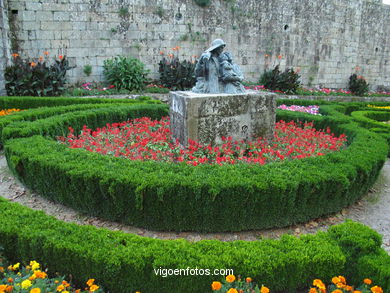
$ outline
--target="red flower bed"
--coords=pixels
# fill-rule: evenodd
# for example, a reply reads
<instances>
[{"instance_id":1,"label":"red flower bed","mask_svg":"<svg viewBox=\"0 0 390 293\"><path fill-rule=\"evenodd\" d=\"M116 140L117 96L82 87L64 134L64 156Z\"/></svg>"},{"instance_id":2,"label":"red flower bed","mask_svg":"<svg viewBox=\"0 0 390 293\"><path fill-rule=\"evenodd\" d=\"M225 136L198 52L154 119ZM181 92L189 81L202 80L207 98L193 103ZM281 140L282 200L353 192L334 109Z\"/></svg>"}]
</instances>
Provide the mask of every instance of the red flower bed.
<instances>
[{"instance_id":1,"label":"red flower bed","mask_svg":"<svg viewBox=\"0 0 390 293\"><path fill-rule=\"evenodd\" d=\"M225 138L223 144L219 146L205 146L190 140L187 148L181 148L178 142L173 140L169 126L169 118L166 117L159 121L153 121L149 118L143 118L121 123L115 123L94 131L84 126L82 133L78 136L74 136L74 130L70 128L70 134L66 137L60 137L59 141L68 145L72 148L83 148L89 151L126 158L132 160L151 160L173 162L185 162L192 165L205 164L226 164L249 163L265 164L270 162L291 159L300 159L308 157L324 155L331 152L340 150L345 147L346 138L343 134L338 137L331 133L329 128L325 131L318 131L313 128L313 123L307 123L300 125L293 122L288 122L281 121L276 123L274 140L270 142L260 138L252 142L233 141L231 137Z\"/></svg>"}]
</instances>

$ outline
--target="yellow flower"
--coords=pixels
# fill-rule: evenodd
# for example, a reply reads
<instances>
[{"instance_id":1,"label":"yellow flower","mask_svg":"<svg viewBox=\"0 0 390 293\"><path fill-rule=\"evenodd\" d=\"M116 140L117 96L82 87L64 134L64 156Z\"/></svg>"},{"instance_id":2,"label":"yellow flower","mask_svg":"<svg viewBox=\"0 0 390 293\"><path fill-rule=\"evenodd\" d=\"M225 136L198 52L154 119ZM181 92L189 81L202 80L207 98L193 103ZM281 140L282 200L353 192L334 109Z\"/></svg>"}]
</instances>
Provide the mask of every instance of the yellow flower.
<instances>
[{"instance_id":1,"label":"yellow flower","mask_svg":"<svg viewBox=\"0 0 390 293\"><path fill-rule=\"evenodd\" d=\"M0 292L4 292L6 289L7 285L0 285Z\"/></svg>"},{"instance_id":2,"label":"yellow flower","mask_svg":"<svg viewBox=\"0 0 390 293\"><path fill-rule=\"evenodd\" d=\"M39 288L34 288L30 290L30 293L41 293L41 289Z\"/></svg>"},{"instance_id":3,"label":"yellow flower","mask_svg":"<svg viewBox=\"0 0 390 293\"><path fill-rule=\"evenodd\" d=\"M383 293L383 292L382 288L378 286L373 286L375 287L371 287L371 291L374 293Z\"/></svg>"},{"instance_id":4,"label":"yellow flower","mask_svg":"<svg viewBox=\"0 0 390 293\"><path fill-rule=\"evenodd\" d=\"M266 287L262 285L261 289L260 290L261 293L269 293L270 292L269 288Z\"/></svg>"},{"instance_id":5,"label":"yellow flower","mask_svg":"<svg viewBox=\"0 0 390 293\"><path fill-rule=\"evenodd\" d=\"M93 292L99 289L99 286L95 285L91 285L93 286L90 286L89 291Z\"/></svg>"},{"instance_id":6,"label":"yellow flower","mask_svg":"<svg viewBox=\"0 0 390 293\"><path fill-rule=\"evenodd\" d=\"M234 282L235 280L236 279L234 275L230 275L226 276L226 281L230 283Z\"/></svg>"},{"instance_id":7,"label":"yellow flower","mask_svg":"<svg viewBox=\"0 0 390 293\"><path fill-rule=\"evenodd\" d=\"M30 265L32 270L34 271L40 268L40 264L38 262L34 261L30 261Z\"/></svg>"},{"instance_id":8,"label":"yellow flower","mask_svg":"<svg viewBox=\"0 0 390 293\"><path fill-rule=\"evenodd\" d=\"M61 292L66 289L65 288L62 284L58 286L57 287L56 291Z\"/></svg>"},{"instance_id":9,"label":"yellow flower","mask_svg":"<svg viewBox=\"0 0 390 293\"><path fill-rule=\"evenodd\" d=\"M12 270L16 270L19 269L20 265L19 261L18 263L17 263L12 266Z\"/></svg>"},{"instance_id":10,"label":"yellow flower","mask_svg":"<svg viewBox=\"0 0 390 293\"><path fill-rule=\"evenodd\" d=\"M95 279L90 279L85 283L90 287L94 284Z\"/></svg>"},{"instance_id":11,"label":"yellow flower","mask_svg":"<svg viewBox=\"0 0 390 293\"><path fill-rule=\"evenodd\" d=\"M238 291L236 289L232 288L228 290L227 293L238 293Z\"/></svg>"},{"instance_id":12,"label":"yellow flower","mask_svg":"<svg viewBox=\"0 0 390 293\"><path fill-rule=\"evenodd\" d=\"M31 281L29 280L24 280L21 284L22 289L27 289L31 287L32 285Z\"/></svg>"},{"instance_id":13,"label":"yellow flower","mask_svg":"<svg viewBox=\"0 0 390 293\"><path fill-rule=\"evenodd\" d=\"M220 290L222 286L222 284L220 282L214 281L211 285L212 290L217 291L215 290Z\"/></svg>"},{"instance_id":14,"label":"yellow flower","mask_svg":"<svg viewBox=\"0 0 390 293\"><path fill-rule=\"evenodd\" d=\"M372 284L372 280L367 278L366 279L365 278L363 282L368 285L371 285Z\"/></svg>"}]
</instances>

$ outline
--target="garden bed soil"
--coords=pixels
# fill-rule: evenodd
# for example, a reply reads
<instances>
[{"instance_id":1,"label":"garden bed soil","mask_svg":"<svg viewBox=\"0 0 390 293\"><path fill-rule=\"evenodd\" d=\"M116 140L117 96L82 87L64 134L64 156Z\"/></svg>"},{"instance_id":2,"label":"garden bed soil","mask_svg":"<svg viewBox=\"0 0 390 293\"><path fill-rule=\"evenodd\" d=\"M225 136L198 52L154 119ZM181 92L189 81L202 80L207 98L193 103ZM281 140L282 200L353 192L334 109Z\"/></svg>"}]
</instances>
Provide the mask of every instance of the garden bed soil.
<instances>
[{"instance_id":1,"label":"garden bed soil","mask_svg":"<svg viewBox=\"0 0 390 293\"><path fill-rule=\"evenodd\" d=\"M390 159L387 160L376 183L364 197L353 205L336 214L311 221L307 223L280 229L272 229L260 231L237 232L231 233L205 233L183 232L179 233L173 232L156 232L107 221L81 214L69 208L46 199L32 192L21 184L11 173L8 167L4 154L0 153L0 195L8 199L13 202L17 202L36 210L42 210L47 214L55 217L60 220L68 222L72 222L83 225L92 225L105 228L116 231L120 230L127 233L133 233L142 236L163 239L173 239L184 238L191 241L198 241L204 239L217 239L222 241L245 240L251 241L264 238L269 238L276 239L286 233L298 236L302 234L310 233L314 233L319 230L325 230L330 226L341 222L348 218L362 223L369 226L378 232L383 235L383 246L388 253L390 253Z\"/></svg>"}]
</instances>

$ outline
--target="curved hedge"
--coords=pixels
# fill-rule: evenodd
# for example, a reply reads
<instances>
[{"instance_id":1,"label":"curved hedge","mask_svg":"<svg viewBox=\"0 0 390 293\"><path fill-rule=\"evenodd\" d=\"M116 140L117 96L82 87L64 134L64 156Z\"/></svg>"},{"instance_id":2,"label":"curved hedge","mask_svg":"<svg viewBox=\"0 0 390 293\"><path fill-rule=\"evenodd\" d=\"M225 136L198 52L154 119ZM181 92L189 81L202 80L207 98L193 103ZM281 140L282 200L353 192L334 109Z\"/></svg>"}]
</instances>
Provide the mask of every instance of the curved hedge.
<instances>
[{"instance_id":1,"label":"curved hedge","mask_svg":"<svg viewBox=\"0 0 390 293\"><path fill-rule=\"evenodd\" d=\"M386 268L390 258L380 247L381 239L378 233L358 223L349 222L330 228L329 233L319 232L315 235L305 235L298 238L286 235L279 240L268 240L247 242L243 241L224 242L213 240L205 240L193 243L185 240L163 240L144 238L136 235L62 222L44 214L5 200L0 198L0 243L5 249L5 254L10 260L26 262L35 259L51 270L66 274L71 274L81 283L90 278L94 278L110 292L121 293L139 291L146 293L157 292L185 292L189 293L202 292L209 292L211 281L221 280L221 276L206 275L202 276L169 276L165 278L154 274L154 269L196 269L233 269L236 275L250 276L257 282L265 284L274 292L294 292L300 288L308 288L314 278L320 278L328 282L333 276L343 274L349 267L352 273L347 278L359 279L359 284L363 278L370 276L374 282L383 286L384 292L389 288L389 274ZM368 261L363 255L370 252L370 263L364 266Z\"/></svg>"},{"instance_id":2,"label":"curved hedge","mask_svg":"<svg viewBox=\"0 0 390 293\"><path fill-rule=\"evenodd\" d=\"M349 147L345 150L320 157L271 164L263 166L253 165L214 166L204 165L195 167L182 164L132 161L102 155L78 149L71 149L52 140L35 134L53 137L66 133L69 124L79 130L85 124L92 128L99 127L107 123L120 121L127 117L152 116L156 118L167 114L165 106L149 105L141 109L128 106L112 107L68 113L36 121L12 123L3 130L3 139L18 138L7 141L5 149L9 167L26 185L43 195L80 211L107 219L155 230L194 231L234 231L287 226L336 212L351 204L364 194L374 182L386 158L388 146L380 136L359 127L347 116L338 111L337 106L323 106L323 111L328 111L328 116L318 116L288 111L278 111L278 119L314 120L316 127L330 126L336 133L345 133L349 138Z\"/></svg>"}]
</instances>

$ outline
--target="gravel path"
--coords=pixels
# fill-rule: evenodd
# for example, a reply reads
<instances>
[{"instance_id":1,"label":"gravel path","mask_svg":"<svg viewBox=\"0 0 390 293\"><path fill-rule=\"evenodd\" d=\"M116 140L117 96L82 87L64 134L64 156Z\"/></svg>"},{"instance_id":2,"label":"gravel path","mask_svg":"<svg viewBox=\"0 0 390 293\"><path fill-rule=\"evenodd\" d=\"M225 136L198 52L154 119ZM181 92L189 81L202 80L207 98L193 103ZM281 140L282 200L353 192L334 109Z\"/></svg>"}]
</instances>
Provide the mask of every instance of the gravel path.
<instances>
[{"instance_id":1,"label":"gravel path","mask_svg":"<svg viewBox=\"0 0 390 293\"><path fill-rule=\"evenodd\" d=\"M121 230L128 233L132 233L147 237L165 239L172 239L183 238L193 241L198 241L204 239L216 239L224 241L241 240L254 240L264 238L276 238L285 233L297 235L308 233L314 233L319 230L325 230L330 226L341 222L348 218L362 223L371 227L383 235L383 246L388 253L390 253L390 159L387 160L376 183L366 196L353 205L332 216L314 220L307 223L293 226L281 229L274 229L259 231L255 231L228 233L208 233L204 234L200 233L186 232L177 233L171 232L156 232L112 222L106 221L96 218L83 215L64 206L48 200L32 192L25 187L10 173L3 153L0 153L0 196L7 198L11 201L20 203L33 209L42 210L60 220L82 224L94 225L98 227L104 227L113 230Z\"/></svg>"}]
</instances>

